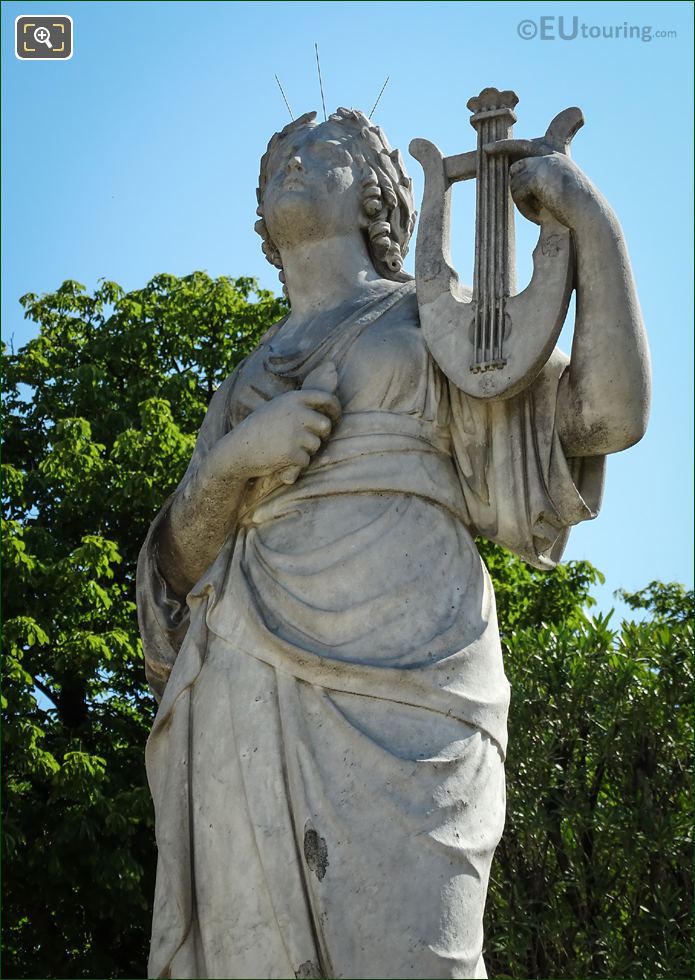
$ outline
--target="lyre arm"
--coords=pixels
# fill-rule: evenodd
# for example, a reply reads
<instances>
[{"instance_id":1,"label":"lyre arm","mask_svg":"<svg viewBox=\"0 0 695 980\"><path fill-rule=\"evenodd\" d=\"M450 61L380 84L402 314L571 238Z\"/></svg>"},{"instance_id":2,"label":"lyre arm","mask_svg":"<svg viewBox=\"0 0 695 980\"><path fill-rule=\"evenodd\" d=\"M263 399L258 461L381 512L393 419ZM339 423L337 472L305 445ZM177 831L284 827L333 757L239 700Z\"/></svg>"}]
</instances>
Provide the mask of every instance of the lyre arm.
<instances>
[{"instance_id":1,"label":"lyre arm","mask_svg":"<svg viewBox=\"0 0 695 980\"><path fill-rule=\"evenodd\" d=\"M447 163L451 158L445 158L437 146L426 139L414 139L409 146L410 153L419 161L425 174L425 185L418 231L416 256L418 288L418 296L424 302L431 302L444 292L449 293L460 302L466 302L466 292L460 287L458 275L452 266L450 248L451 188L452 179L447 173Z\"/></svg>"},{"instance_id":2,"label":"lyre arm","mask_svg":"<svg viewBox=\"0 0 695 980\"><path fill-rule=\"evenodd\" d=\"M543 137L532 139L503 139L488 143L483 146L483 150L489 155L501 155L512 161L526 157L537 156L543 156L553 152L569 155L571 141L585 122L582 110L577 107L569 107L557 114L552 120Z\"/></svg>"}]
</instances>

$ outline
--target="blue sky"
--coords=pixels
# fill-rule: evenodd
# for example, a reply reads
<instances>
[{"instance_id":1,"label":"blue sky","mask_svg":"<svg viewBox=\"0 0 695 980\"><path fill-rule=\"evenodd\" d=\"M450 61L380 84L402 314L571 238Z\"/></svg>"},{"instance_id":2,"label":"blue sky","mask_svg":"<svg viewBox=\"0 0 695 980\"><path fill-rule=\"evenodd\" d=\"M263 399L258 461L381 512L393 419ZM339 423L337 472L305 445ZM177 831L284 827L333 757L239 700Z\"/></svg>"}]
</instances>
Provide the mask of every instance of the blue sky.
<instances>
[{"instance_id":1,"label":"blue sky","mask_svg":"<svg viewBox=\"0 0 695 980\"><path fill-rule=\"evenodd\" d=\"M611 459L601 517L573 531L566 557L591 559L608 577L599 602L607 609L615 587L641 588L654 578L692 583L692 102L692 5L688 2L577 3L459 2L97 2L2 2L3 138L3 336L19 346L31 336L16 300L23 292L53 290L66 277L93 287L102 276L136 289L158 272L253 275L267 288L278 289L276 272L265 262L253 229L258 162L269 136L289 119L273 76L279 75L294 113L321 108L313 45L319 43L328 112L341 104L370 110L387 75L391 77L374 118L404 153L419 201L423 187L419 165L406 153L410 138L426 136L450 154L474 148L465 102L486 85L515 89L519 96L517 136L539 136L560 109L579 104L587 120L574 142L573 155L619 213L630 250L653 353L654 405L649 433L638 446ZM68 62L19 62L13 52L14 18L20 14L70 14L74 22L74 57ZM473 235L472 194L468 187L456 191L453 229L454 255L462 280L471 282ZM520 218L518 240L519 283L528 278L534 233ZM598 28L640 28L640 37L591 38ZM576 16L579 36L567 41L556 35L572 33ZM560 346L570 348L567 329Z\"/></svg>"}]
</instances>

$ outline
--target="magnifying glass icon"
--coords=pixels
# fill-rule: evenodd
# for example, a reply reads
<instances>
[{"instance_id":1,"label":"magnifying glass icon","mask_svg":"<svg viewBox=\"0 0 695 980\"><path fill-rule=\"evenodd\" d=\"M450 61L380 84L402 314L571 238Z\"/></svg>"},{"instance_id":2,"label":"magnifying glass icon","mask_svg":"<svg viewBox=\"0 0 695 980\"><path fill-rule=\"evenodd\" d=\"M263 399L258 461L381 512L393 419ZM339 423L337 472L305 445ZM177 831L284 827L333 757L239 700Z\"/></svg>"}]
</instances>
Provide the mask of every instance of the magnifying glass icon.
<instances>
[{"instance_id":1,"label":"magnifying glass icon","mask_svg":"<svg viewBox=\"0 0 695 980\"><path fill-rule=\"evenodd\" d=\"M34 32L34 38L36 42L45 44L50 49L52 49L52 45L50 39L50 31L45 26L38 26Z\"/></svg>"}]
</instances>

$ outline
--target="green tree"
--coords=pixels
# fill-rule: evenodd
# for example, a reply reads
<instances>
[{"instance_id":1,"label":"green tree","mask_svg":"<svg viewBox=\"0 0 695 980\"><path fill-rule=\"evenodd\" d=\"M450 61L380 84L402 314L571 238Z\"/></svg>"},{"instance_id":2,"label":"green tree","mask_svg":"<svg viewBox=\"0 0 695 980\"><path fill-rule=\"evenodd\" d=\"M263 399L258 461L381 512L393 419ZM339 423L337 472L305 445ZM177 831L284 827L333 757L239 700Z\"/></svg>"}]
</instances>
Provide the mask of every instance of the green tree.
<instances>
[{"instance_id":1,"label":"green tree","mask_svg":"<svg viewBox=\"0 0 695 980\"><path fill-rule=\"evenodd\" d=\"M142 977L146 959L155 857L152 810L144 774L143 751L155 704L146 687L134 606L134 573L138 550L154 513L179 480L191 454L195 436L214 388L285 311L285 304L247 279L211 278L199 272L182 279L161 274L141 289L127 294L113 282L103 282L92 296L77 282L67 281L54 294L21 298L27 317L41 328L38 338L5 359L4 537L5 541L4 610L4 975L10 977Z\"/></svg>"},{"instance_id":2,"label":"green tree","mask_svg":"<svg viewBox=\"0 0 695 980\"><path fill-rule=\"evenodd\" d=\"M196 272L184 279L159 275L143 289L126 294L115 283L105 282L92 294L70 280L51 295L22 297L27 317L41 329L37 338L5 359L4 534L5 538L4 725L4 975L10 977L142 977L146 960L155 860L152 810L144 776L143 751L155 704L146 687L134 608L134 565L149 522L186 467L207 403L216 386L286 310L285 304L247 279L214 279ZM687 776L691 739L689 634L692 597L677 586L656 584L625 598L642 619L613 630L608 617L589 618L590 590L600 573L587 563L572 563L549 575L529 568L502 550L480 543L495 582L508 673L513 687L507 831L494 865L488 907L488 958L492 975L519 977L684 977L688 975L690 785Z\"/></svg>"},{"instance_id":3,"label":"green tree","mask_svg":"<svg viewBox=\"0 0 695 980\"><path fill-rule=\"evenodd\" d=\"M495 858L488 901L487 956L490 976L524 978L683 978L691 976L692 872L692 594L679 585L654 582L639 593L621 593L627 604L646 618L611 628L611 615L590 617L590 587L602 576L588 562L570 563L549 575L529 568L499 549L482 544L497 590L506 669L512 688L509 753L507 763L508 801L506 830Z\"/></svg>"}]
</instances>

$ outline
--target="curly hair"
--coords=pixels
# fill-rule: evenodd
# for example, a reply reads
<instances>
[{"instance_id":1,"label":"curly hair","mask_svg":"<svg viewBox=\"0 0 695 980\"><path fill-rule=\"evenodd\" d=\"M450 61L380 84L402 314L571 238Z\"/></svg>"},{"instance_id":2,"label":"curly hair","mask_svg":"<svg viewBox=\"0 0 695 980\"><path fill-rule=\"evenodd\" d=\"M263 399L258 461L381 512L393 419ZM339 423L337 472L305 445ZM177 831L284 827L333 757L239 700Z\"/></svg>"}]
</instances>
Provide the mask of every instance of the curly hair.
<instances>
[{"instance_id":1,"label":"curly hair","mask_svg":"<svg viewBox=\"0 0 695 980\"><path fill-rule=\"evenodd\" d=\"M413 205L412 180L407 176L400 150L392 150L382 130L376 126L359 110L340 108L328 117L328 121L340 124L357 144L358 148L349 150L354 162L362 167L362 208L369 221L366 229L367 245L374 266L380 277L403 282L411 277L402 268L417 215ZM267 172L271 155L286 138L303 128L316 126L316 112L309 112L294 120L272 137L261 160L257 196L259 220L255 224L255 229L262 239L262 250L268 261L280 270L279 278L283 284L283 292L288 296L279 249L271 239L263 214L263 196L267 181Z\"/></svg>"}]
</instances>

